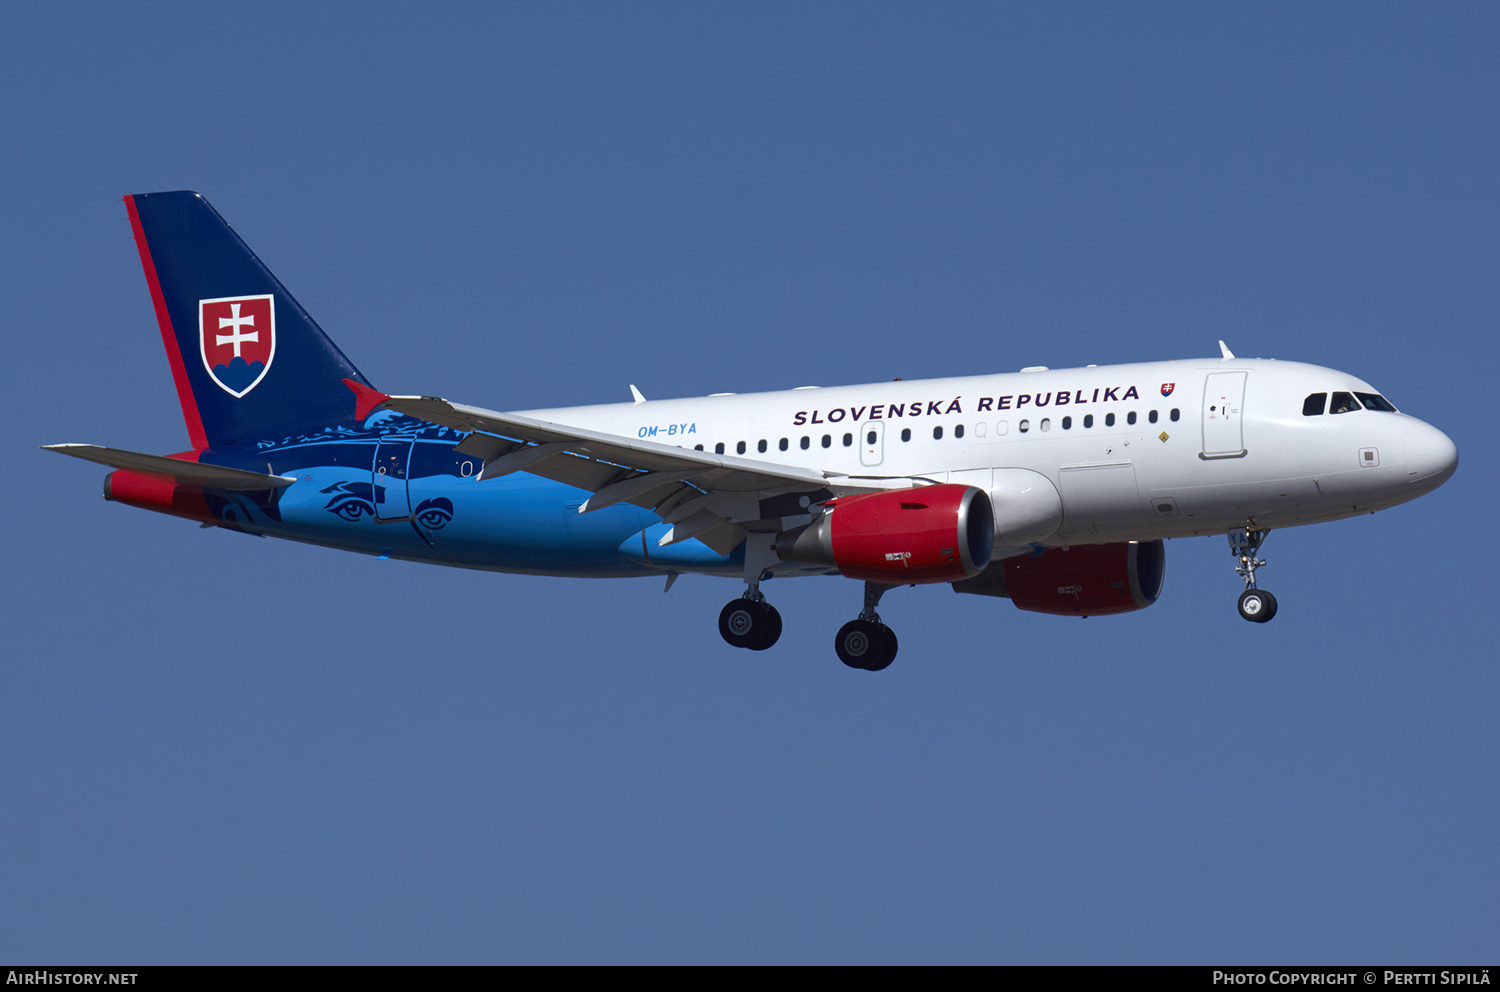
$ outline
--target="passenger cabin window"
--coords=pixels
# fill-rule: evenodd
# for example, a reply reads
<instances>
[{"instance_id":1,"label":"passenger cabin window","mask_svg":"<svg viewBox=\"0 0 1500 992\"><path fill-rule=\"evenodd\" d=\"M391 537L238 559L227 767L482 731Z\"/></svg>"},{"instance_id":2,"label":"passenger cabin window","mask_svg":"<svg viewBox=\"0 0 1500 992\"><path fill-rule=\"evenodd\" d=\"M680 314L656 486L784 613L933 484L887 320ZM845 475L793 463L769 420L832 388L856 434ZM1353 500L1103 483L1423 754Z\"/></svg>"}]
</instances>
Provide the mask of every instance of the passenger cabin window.
<instances>
[{"instance_id":1,"label":"passenger cabin window","mask_svg":"<svg viewBox=\"0 0 1500 992\"><path fill-rule=\"evenodd\" d=\"M1361 409L1359 405L1350 392L1337 391L1332 393L1329 410L1329 414L1341 414Z\"/></svg>"},{"instance_id":2,"label":"passenger cabin window","mask_svg":"<svg viewBox=\"0 0 1500 992\"><path fill-rule=\"evenodd\" d=\"M964 425L960 424L955 426L954 433L955 438L963 438L965 430Z\"/></svg>"},{"instance_id":3,"label":"passenger cabin window","mask_svg":"<svg viewBox=\"0 0 1500 992\"><path fill-rule=\"evenodd\" d=\"M789 446L789 439L784 437L780 439L778 444L779 450L784 451L788 450Z\"/></svg>"},{"instance_id":4,"label":"passenger cabin window","mask_svg":"<svg viewBox=\"0 0 1500 992\"><path fill-rule=\"evenodd\" d=\"M1093 414L1089 414L1084 416L1083 425L1086 428L1092 428L1094 419Z\"/></svg>"},{"instance_id":5,"label":"passenger cabin window","mask_svg":"<svg viewBox=\"0 0 1500 992\"><path fill-rule=\"evenodd\" d=\"M1311 394L1305 398L1302 410L1303 416L1318 416L1323 415L1327 398L1327 393L1322 392Z\"/></svg>"},{"instance_id":6,"label":"passenger cabin window","mask_svg":"<svg viewBox=\"0 0 1500 992\"><path fill-rule=\"evenodd\" d=\"M1029 420L1021 420L1018 425L1018 430L1022 433L1028 432L1030 428Z\"/></svg>"},{"instance_id":7,"label":"passenger cabin window","mask_svg":"<svg viewBox=\"0 0 1500 992\"><path fill-rule=\"evenodd\" d=\"M1108 413L1105 417L1105 426L1114 427L1116 417L1114 413Z\"/></svg>"},{"instance_id":8,"label":"passenger cabin window","mask_svg":"<svg viewBox=\"0 0 1500 992\"><path fill-rule=\"evenodd\" d=\"M736 446L737 454L743 455L746 451L746 442L742 441L739 441Z\"/></svg>"},{"instance_id":9,"label":"passenger cabin window","mask_svg":"<svg viewBox=\"0 0 1500 992\"><path fill-rule=\"evenodd\" d=\"M940 440L943 436L943 430L942 426L935 426L932 431L932 435L935 440Z\"/></svg>"},{"instance_id":10,"label":"passenger cabin window","mask_svg":"<svg viewBox=\"0 0 1500 992\"><path fill-rule=\"evenodd\" d=\"M831 435L826 434L822 436L821 444L823 448L827 448L831 447L832 441Z\"/></svg>"},{"instance_id":11,"label":"passenger cabin window","mask_svg":"<svg viewBox=\"0 0 1500 992\"><path fill-rule=\"evenodd\" d=\"M1072 420L1071 416L1064 416L1061 421L1062 429L1067 430L1071 429L1072 424Z\"/></svg>"},{"instance_id":12,"label":"passenger cabin window","mask_svg":"<svg viewBox=\"0 0 1500 992\"><path fill-rule=\"evenodd\" d=\"M1150 423L1154 424L1158 422L1158 411L1154 410L1151 410L1148 415L1148 419Z\"/></svg>"},{"instance_id":13,"label":"passenger cabin window","mask_svg":"<svg viewBox=\"0 0 1500 992\"><path fill-rule=\"evenodd\" d=\"M1170 411L1170 420L1173 422L1177 422L1180 417L1180 409L1175 408Z\"/></svg>"},{"instance_id":14,"label":"passenger cabin window","mask_svg":"<svg viewBox=\"0 0 1500 992\"><path fill-rule=\"evenodd\" d=\"M1135 424L1137 419L1137 415L1135 411L1130 411L1127 415L1127 423L1131 425Z\"/></svg>"},{"instance_id":15,"label":"passenger cabin window","mask_svg":"<svg viewBox=\"0 0 1500 992\"><path fill-rule=\"evenodd\" d=\"M768 447L768 442L764 439L758 440L757 448L758 452L763 453L767 451Z\"/></svg>"},{"instance_id":16,"label":"passenger cabin window","mask_svg":"<svg viewBox=\"0 0 1500 992\"><path fill-rule=\"evenodd\" d=\"M1383 412L1397 412L1396 408L1382 396L1370 393L1356 392L1355 395L1365 409Z\"/></svg>"},{"instance_id":17,"label":"passenger cabin window","mask_svg":"<svg viewBox=\"0 0 1500 992\"><path fill-rule=\"evenodd\" d=\"M715 445L715 453L721 455L725 453L725 444L721 442Z\"/></svg>"},{"instance_id":18,"label":"passenger cabin window","mask_svg":"<svg viewBox=\"0 0 1500 992\"><path fill-rule=\"evenodd\" d=\"M843 446L848 447L852 446L853 442L853 437L852 433L845 433L843 436Z\"/></svg>"},{"instance_id":19,"label":"passenger cabin window","mask_svg":"<svg viewBox=\"0 0 1500 992\"><path fill-rule=\"evenodd\" d=\"M908 443L911 439L911 430L908 428L904 428L901 433L901 440Z\"/></svg>"},{"instance_id":20,"label":"passenger cabin window","mask_svg":"<svg viewBox=\"0 0 1500 992\"><path fill-rule=\"evenodd\" d=\"M800 445L801 449L806 450L810 448L810 438L807 436L803 436L800 441Z\"/></svg>"}]
</instances>

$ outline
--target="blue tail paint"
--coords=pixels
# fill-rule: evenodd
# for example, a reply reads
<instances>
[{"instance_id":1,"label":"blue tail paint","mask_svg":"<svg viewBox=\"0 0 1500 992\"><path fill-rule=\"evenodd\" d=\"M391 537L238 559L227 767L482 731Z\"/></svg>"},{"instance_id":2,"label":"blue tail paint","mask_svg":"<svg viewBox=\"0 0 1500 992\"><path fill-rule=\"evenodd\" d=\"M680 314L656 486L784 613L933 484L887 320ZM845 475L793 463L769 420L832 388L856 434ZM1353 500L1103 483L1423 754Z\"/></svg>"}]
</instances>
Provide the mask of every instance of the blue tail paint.
<instances>
[{"instance_id":1,"label":"blue tail paint","mask_svg":"<svg viewBox=\"0 0 1500 992\"><path fill-rule=\"evenodd\" d=\"M368 382L209 203L198 192L180 191L127 195L125 200L194 449L285 435L355 421L356 396L343 379L367 386Z\"/></svg>"}]
</instances>

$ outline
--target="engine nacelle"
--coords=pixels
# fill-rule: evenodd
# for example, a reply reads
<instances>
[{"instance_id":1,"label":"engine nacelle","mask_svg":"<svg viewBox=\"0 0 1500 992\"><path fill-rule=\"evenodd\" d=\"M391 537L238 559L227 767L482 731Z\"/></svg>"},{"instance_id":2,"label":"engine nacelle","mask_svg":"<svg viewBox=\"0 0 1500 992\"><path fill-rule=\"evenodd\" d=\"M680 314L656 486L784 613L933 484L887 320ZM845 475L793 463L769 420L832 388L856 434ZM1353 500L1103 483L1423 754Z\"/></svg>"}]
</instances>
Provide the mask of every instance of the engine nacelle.
<instances>
[{"instance_id":1,"label":"engine nacelle","mask_svg":"<svg viewBox=\"0 0 1500 992\"><path fill-rule=\"evenodd\" d=\"M983 490L972 486L945 484L844 497L830 502L828 511L809 525L778 535L774 550L781 559L831 565L848 577L894 585L956 581L979 574L989 563L994 541L994 522L990 499Z\"/></svg>"},{"instance_id":2,"label":"engine nacelle","mask_svg":"<svg viewBox=\"0 0 1500 992\"><path fill-rule=\"evenodd\" d=\"M1146 542L1123 542L1046 549L1041 555L1013 557L992 563L981 575L954 584L955 591L1009 597L1019 609L1059 615L1095 616L1129 612L1145 608L1158 599L1164 582L1165 554L1162 540Z\"/></svg>"}]
</instances>

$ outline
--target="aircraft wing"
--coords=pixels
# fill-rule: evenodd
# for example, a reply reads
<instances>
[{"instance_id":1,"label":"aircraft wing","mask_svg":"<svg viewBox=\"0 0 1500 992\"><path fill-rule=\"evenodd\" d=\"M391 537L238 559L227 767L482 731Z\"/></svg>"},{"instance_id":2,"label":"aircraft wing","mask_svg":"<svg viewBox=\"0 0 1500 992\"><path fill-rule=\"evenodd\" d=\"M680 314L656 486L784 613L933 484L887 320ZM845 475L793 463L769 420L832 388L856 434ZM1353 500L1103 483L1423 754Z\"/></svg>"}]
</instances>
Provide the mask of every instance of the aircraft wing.
<instances>
[{"instance_id":1,"label":"aircraft wing","mask_svg":"<svg viewBox=\"0 0 1500 992\"><path fill-rule=\"evenodd\" d=\"M262 491L284 487L296 481L293 477L265 474L220 466L87 444L57 444L42 448L115 468L173 478L178 484L233 491Z\"/></svg>"},{"instance_id":2,"label":"aircraft wing","mask_svg":"<svg viewBox=\"0 0 1500 992\"><path fill-rule=\"evenodd\" d=\"M592 492L578 512L587 512L624 502L651 509L674 527L658 543L665 545L695 537L723 555L734 549L749 532L776 532L811 520L808 505L842 494L911 487L918 480L853 477L625 437L455 403L435 397L401 396L385 398L383 405L391 410L470 434L455 450L484 459L480 481L521 470Z\"/></svg>"}]
</instances>

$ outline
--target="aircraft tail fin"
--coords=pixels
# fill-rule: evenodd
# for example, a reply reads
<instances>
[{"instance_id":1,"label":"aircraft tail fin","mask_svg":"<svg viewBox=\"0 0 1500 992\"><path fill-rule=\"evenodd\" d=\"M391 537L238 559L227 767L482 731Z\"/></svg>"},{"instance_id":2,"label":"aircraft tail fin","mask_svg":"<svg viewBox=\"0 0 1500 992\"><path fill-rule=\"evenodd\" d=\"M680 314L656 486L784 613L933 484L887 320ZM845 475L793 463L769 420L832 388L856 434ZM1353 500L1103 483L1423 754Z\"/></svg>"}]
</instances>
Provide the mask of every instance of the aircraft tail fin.
<instances>
[{"instance_id":1,"label":"aircraft tail fin","mask_svg":"<svg viewBox=\"0 0 1500 992\"><path fill-rule=\"evenodd\" d=\"M369 383L202 195L189 191L126 195L125 200L193 449L297 433L356 420L356 396L344 379L368 387Z\"/></svg>"}]
</instances>

